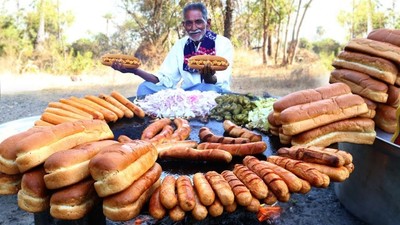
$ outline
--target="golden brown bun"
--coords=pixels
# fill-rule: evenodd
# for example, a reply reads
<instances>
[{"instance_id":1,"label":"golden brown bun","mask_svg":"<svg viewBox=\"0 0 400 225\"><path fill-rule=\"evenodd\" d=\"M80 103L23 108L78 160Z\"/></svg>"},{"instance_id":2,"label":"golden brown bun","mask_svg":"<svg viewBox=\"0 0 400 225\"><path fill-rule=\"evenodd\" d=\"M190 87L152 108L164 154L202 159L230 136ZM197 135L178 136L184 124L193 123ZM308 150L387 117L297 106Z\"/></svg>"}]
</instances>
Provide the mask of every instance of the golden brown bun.
<instances>
[{"instance_id":1,"label":"golden brown bun","mask_svg":"<svg viewBox=\"0 0 400 225\"><path fill-rule=\"evenodd\" d=\"M90 176L89 167L88 167L90 159L96 155L104 147L119 142L112 140L104 140L91 142L85 144L79 145L71 149L66 150L57 152L52 155L46 160L44 164L44 168L47 174L44 176L44 180L48 189L55 189L67 186L73 184L77 183L82 180L89 176Z\"/></svg>"},{"instance_id":2,"label":"golden brown bun","mask_svg":"<svg viewBox=\"0 0 400 225\"><path fill-rule=\"evenodd\" d=\"M308 89L295 92L289 94L279 99L273 103L273 108L275 112L281 112L287 108L292 106L299 105L312 102L337 96L351 93L351 90L349 86L343 83L335 83L333 84L329 84L318 88L312 89Z\"/></svg>"},{"instance_id":3,"label":"golden brown bun","mask_svg":"<svg viewBox=\"0 0 400 225\"><path fill-rule=\"evenodd\" d=\"M364 100L367 105L368 109L368 112L363 114L360 114L359 117L371 118L371 119L375 117L376 113L377 103L368 99L363 97Z\"/></svg>"},{"instance_id":4,"label":"golden brown bun","mask_svg":"<svg viewBox=\"0 0 400 225\"><path fill-rule=\"evenodd\" d=\"M103 206L103 212L108 219L115 221L125 221L130 220L135 217L139 215L142 209L146 202L148 202L153 193L160 185L160 180L158 180L149 188L142 194L140 196L136 201L131 204L125 205L122 207L107 207Z\"/></svg>"},{"instance_id":5,"label":"golden brown bun","mask_svg":"<svg viewBox=\"0 0 400 225\"><path fill-rule=\"evenodd\" d=\"M100 199L97 195L95 191L93 186L94 180L90 178L78 183L59 190L57 192L53 193L50 199L50 214L55 218L65 220L74 220L82 218L93 209L96 204L100 202Z\"/></svg>"},{"instance_id":6,"label":"golden brown bun","mask_svg":"<svg viewBox=\"0 0 400 225\"><path fill-rule=\"evenodd\" d=\"M351 89L353 93L369 99L376 102L386 103L388 96L387 92L388 90L388 85L371 77L366 74L355 71L344 69L336 69L331 72L330 81L332 83L342 82L347 84Z\"/></svg>"},{"instance_id":7,"label":"golden brown bun","mask_svg":"<svg viewBox=\"0 0 400 225\"><path fill-rule=\"evenodd\" d=\"M43 167L38 167L23 174L21 181L21 189L18 193L18 205L21 209L32 213L43 212L49 208L49 201L50 197L45 185L43 178L45 174Z\"/></svg>"},{"instance_id":8,"label":"golden brown bun","mask_svg":"<svg viewBox=\"0 0 400 225\"><path fill-rule=\"evenodd\" d=\"M392 85L389 85L388 92L388 98L386 104L393 107L397 108L400 104L400 88L396 86Z\"/></svg>"},{"instance_id":9,"label":"golden brown bun","mask_svg":"<svg viewBox=\"0 0 400 225\"><path fill-rule=\"evenodd\" d=\"M9 175L4 173L1 173L0 171L0 195L10 195L17 194L21 187L21 182L22 174Z\"/></svg>"},{"instance_id":10,"label":"golden brown bun","mask_svg":"<svg viewBox=\"0 0 400 225\"><path fill-rule=\"evenodd\" d=\"M364 118L352 118L338 121L301 133L292 137L291 145L304 145L326 147L334 143L341 142L345 142L361 144L371 144L374 142L376 135L375 128L375 124L372 119Z\"/></svg>"},{"instance_id":11,"label":"golden brown bun","mask_svg":"<svg viewBox=\"0 0 400 225\"><path fill-rule=\"evenodd\" d=\"M17 154L16 164L21 172L24 172L32 168L45 162L46 159L51 155L59 151L69 149L83 143L106 139L111 139L114 137L112 132L108 125L105 121L97 120L78 120L80 121L68 122L52 126L30 128L35 129L33 133L23 138L16 144Z\"/></svg>"},{"instance_id":12,"label":"golden brown bun","mask_svg":"<svg viewBox=\"0 0 400 225\"><path fill-rule=\"evenodd\" d=\"M132 142L126 143L119 143L108 146L90 160L89 165L89 170L92 176L96 181L94 185L99 196L103 197L111 195L121 191L127 188L136 180L141 176L149 169L153 166L157 158L157 150L154 145L148 142L140 140L133 140Z\"/></svg>"},{"instance_id":13,"label":"golden brown bun","mask_svg":"<svg viewBox=\"0 0 400 225\"><path fill-rule=\"evenodd\" d=\"M3 140L0 144L0 172L11 175L14 174L19 174L20 172L16 163L17 153L16 143L17 143L24 138L37 131L41 129L42 128L34 127L32 128L27 130L13 135Z\"/></svg>"},{"instance_id":14,"label":"golden brown bun","mask_svg":"<svg viewBox=\"0 0 400 225\"><path fill-rule=\"evenodd\" d=\"M378 104L377 110L376 111L376 115L374 118L377 127L388 133L395 133L397 124L396 119L396 110L397 108L383 104Z\"/></svg>"},{"instance_id":15,"label":"golden brown bun","mask_svg":"<svg viewBox=\"0 0 400 225\"><path fill-rule=\"evenodd\" d=\"M386 42L400 47L400 30L390 29L384 28L380 28L382 29L378 29L374 30L368 34L367 38L370 39L378 41Z\"/></svg>"},{"instance_id":16,"label":"golden brown bun","mask_svg":"<svg viewBox=\"0 0 400 225\"><path fill-rule=\"evenodd\" d=\"M295 135L308 130L337 121L357 116L364 113L368 112L368 107L362 98L358 95L350 94L342 95L331 98L300 105L290 107L281 112L281 117L283 132L286 135Z\"/></svg>"},{"instance_id":17,"label":"golden brown bun","mask_svg":"<svg viewBox=\"0 0 400 225\"><path fill-rule=\"evenodd\" d=\"M206 64L210 64L212 69L216 71L225 70L229 65L229 63L224 57L212 55L197 55L189 58L188 62L188 66L193 69L203 69Z\"/></svg>"},{"instance_id":18,"label":"golden brown bun","mask_svg":"<svg viewBox=\"0 0 400 225\"><path fill-rule=\"evenodd\" d=\"M352 70L364 73L379 80L383 81L389 84L394 84L397 77L398 70L396 66L390 61L379 57L375 57L365 54L346 51L342 51L337 57L334 61L332 65L336 68L340 68Z\"/></svg>"},{"instance_id":19,"label":"golden brown bun","mask_svg":"<svg viewBox=\"0 0 400 225\"><path fill-rule=\"evenodd\" d=\"M114 61L117 61L122 62L123 66L126 68L130 69L134 69L138 68L141 64L140 60L134 56L121 54L106 54L101 57L101 62L102 64L107 66L111 66Z\"/></svg>"},{"instance_id":20,"label":"golden brown bun","mask_svg":"<svg viewBox=\"0 0 400 225\"><path fill-rule=\"evenodd\" d=\"M363 38L355 38L351 40L350 40L346 46L345 45L345 50L348 51L353 51L360 52L375 56L381 57L392 61L396 63L400 63L400 47L389 43L377 41L369 39Z\"/></svg>"}]
</instances>

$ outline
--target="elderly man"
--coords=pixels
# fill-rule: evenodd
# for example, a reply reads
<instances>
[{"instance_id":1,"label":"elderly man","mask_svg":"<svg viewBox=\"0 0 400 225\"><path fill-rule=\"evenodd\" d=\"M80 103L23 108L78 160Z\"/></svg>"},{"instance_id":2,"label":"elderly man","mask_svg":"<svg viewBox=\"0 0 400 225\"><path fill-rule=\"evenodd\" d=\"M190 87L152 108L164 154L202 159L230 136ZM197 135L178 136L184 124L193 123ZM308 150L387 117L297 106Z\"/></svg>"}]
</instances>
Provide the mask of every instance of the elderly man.
<instances>
[{"instance_id":1,"label":"elderly man","mask_svg":"<svg viewBox=\"0 0 400 225\"><path fill-rule=\"evenodd\" d=\"M211 25L211 21L208 17L208 13L206 7L201 3L190 3L183 8L183 18L182 25L188 34L176 42L163 62L157 73L152 74L140 69L128 69L123 67L121 63L115 62L112 66L114 69L124 73L133 73L146 80L138 86L137 96L151 94L167 88L176 88L181 81L181 88L185 90L192 90L225 92L229 92L233 60L233 47L229 39L223 36L216 34L209 29ZM213 71L209 65L199 71L188 67L188 58L194 55L204 55L204 54L221 56L227 59L230 65L225 71Z\"/></svg>"}]
</instances>

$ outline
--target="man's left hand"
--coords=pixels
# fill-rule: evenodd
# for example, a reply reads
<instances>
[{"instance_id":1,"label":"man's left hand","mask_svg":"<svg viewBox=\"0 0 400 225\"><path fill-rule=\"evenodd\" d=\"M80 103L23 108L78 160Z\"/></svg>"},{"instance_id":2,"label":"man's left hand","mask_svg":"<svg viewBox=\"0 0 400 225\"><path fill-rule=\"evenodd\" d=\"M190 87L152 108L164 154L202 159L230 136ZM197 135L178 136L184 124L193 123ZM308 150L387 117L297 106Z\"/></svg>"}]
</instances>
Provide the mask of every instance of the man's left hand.
<instances>
[{"instance_id":1,"label":"man's left hand","mask_svg":"<svg viewBox=\"0 0 400 225\"><path fill-rule=\"evenodd\" d=\"M205 83L209 83L214 84L217 82L217 77L216 79L215 73L216 71L212 69L210 64L206 64L203 68L199 70L200 76L201 74L201 79L204 80Z\"/></svg>"}]
</instances>

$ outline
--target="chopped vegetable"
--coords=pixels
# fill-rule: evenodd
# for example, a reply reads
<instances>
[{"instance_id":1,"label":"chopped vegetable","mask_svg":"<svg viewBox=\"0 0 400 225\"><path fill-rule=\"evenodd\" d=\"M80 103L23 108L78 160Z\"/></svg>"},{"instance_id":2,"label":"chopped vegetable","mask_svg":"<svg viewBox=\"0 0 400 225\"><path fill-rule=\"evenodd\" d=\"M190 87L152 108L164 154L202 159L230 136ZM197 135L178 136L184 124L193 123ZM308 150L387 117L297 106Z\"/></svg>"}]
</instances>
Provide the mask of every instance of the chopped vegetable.
<instances>
[{"instance_id":1,"label":"chopped vegetable","mask_svg":"<svg viewBox=\"0 0 400 225\"><path fill-rule=\"evenodd\" d=\"M258 100L254 101L254 103L256 106L253 110L249 112L248 117L249 123L246 124L246 127L250 129L258 129L265 132L268 131L269 127L268 117L269 113L273 110L273 103L278 99L270 97L268 98L262 98Z\"/></svg>"},{"instance_id":2,"label":"chopped vegetable","mask_svg":"<svg viewBox=\"0 0 400 225\"><path fill-rule=\"evenodd\" d=\"M148 115L161 118L174 118L178 117L190 119L189 118L199 117L203 118L207 117L211 109L217 105L215 101L216 96L217 97L221 95L217 92L211 91L207 91L203 92L195 90L193 91L185 91L182 89L166 89L150 95L146 95L144 99L136 99L135 103L139 105Z\"/></svg>"}]
</instances>

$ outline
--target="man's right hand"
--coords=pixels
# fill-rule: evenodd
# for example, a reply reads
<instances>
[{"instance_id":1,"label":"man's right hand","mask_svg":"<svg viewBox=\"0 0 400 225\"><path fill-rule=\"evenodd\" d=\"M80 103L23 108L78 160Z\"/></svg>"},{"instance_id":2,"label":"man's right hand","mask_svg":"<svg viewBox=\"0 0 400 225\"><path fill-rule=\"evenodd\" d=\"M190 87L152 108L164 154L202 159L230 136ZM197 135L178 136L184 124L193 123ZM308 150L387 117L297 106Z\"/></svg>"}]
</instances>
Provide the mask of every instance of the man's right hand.
<instances>
[{"instance_id":1,"label":"man's right hand","mask_svg":"<svg viewBox=\"0 0 400 225\"><path fill-rule=\"evenodd\" d=\"M129 72L127 68L123 65L123 63L118 61L114 61L111 66L114 70L120 71L121 73L125 73Z\"/></svg>"}]
</instances>

